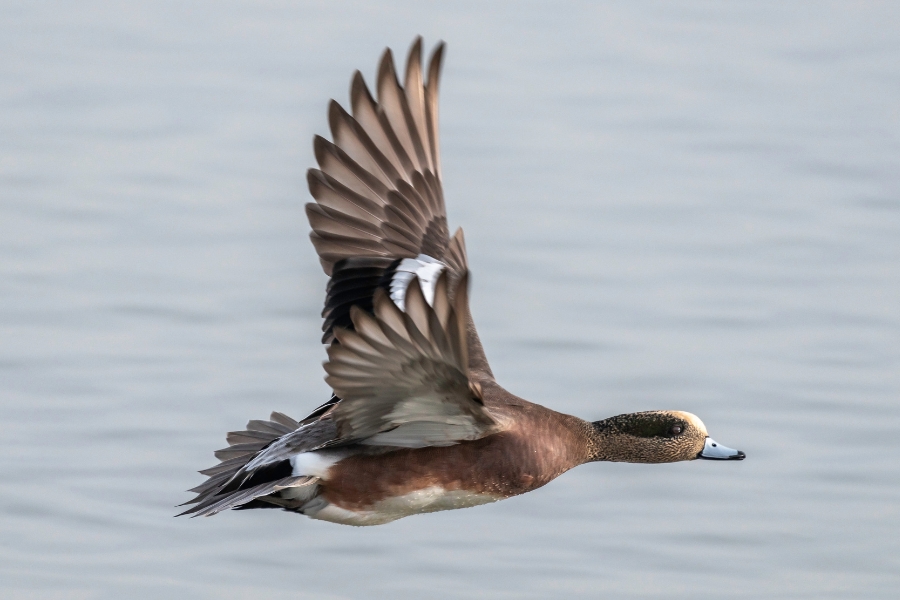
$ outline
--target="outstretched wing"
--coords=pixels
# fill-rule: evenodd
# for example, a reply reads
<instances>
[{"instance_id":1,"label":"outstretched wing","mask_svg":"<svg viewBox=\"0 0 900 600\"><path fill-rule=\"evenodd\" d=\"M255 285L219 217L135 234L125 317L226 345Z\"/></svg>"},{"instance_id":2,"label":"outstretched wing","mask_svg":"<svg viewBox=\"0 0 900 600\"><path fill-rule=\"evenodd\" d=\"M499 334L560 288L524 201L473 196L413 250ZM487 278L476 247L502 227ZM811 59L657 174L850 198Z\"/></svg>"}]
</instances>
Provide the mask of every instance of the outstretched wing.
<instances>
[{"instance_id":1,"label":"outstretched wing","mask_svg":"<svg viewBox=\"0 0 900 600\"><path fill-rule=\"evenodd\" d=\"M398 81L390 49L385 50L379 66L376 85L377 101L370 93L359 71L353 77L351 87L351 115L332 99L329 108L329 122L334 142L315 136L314 149L319 168L308 171L309 190L317 202L306 205L307 213L313 230L311 238L326 274L333 275L336 262L351 258L399 259L424 255L445 263L453 274L460 275L466 268L464 242L460 231L450 242L441 179L438 131L438 87L444 44L438 44L429 61L427 80L422 76L422 39L417 38L410 49L403 86Z\"/></svg>"},{"instance_id":2,"label":"outstretched wing","mask_svg":"<svg viewBox=\"0 0 900 600\"><path fill-rule=\"evenodd\" d=\"M441 446L481 438L497 430L498 425L483 405L480 386L469 380L466 340L467 306L467 275L463 275L452 300L449 295L447 274L442 274L435 283L433 303L428 303L416 277L411 281L405 299L405 311L401 311L383 289L376 290L372 315L357 307L350 309L354 330L337 328L334 332L338 342L328 348L327 381L342 400L331 412L340 438L368 445L403 447Z\"/></svg>"},{"instance_id":3,"label":"outstretched wing","mask_svg":"<svg viewBox=\"0 0 900 600\"><path fill-rule=\"evenodd\" d=\"M333 143L317 135L313 143L319 167L308 172L309 189L316 202L306 206L312 230L311 238L326 274L330 275L323 317L323 343L332 343L334 327L353 328L350 312L353 305L370 312L376 288L386 289L402 311L409 281L416 276L429 299L439 274L447 272L452 290L468 268L462 228L449 239L441 176L438 125L438 88L444 45L439 43L429 59L426 78L422 68L422 40L418 37L410 48L402 87L398 81L390 49L384 51L378 70L375 99L357 70L351 83L351 114L333 100L328 110ZM469 318L466 337L470 369L482 377L493 378L473 324Z\"/></svg>"}]
</instances>

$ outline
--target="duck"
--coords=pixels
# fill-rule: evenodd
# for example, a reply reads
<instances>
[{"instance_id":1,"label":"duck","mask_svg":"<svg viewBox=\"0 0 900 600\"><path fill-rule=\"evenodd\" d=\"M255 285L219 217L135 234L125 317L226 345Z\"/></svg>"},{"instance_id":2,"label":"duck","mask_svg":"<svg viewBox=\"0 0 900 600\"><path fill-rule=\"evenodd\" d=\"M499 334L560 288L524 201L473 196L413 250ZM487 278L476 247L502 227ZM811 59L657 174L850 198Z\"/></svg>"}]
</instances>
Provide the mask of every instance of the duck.
<instances>
[{"instance_id":1,"label":"duck","mask_svg":"<svg viewBox=\"0 0 900 600\"><path fill-rule=\"evenodd\" d=\"M494 378L469 310L469 271L463 229L449 235L442 183L438 121L438 91L445 44L437 43L425 67L420 36L411 44L401 85L390 48L385 50L378 66L374 97L358 70L351 79L349 112L332 99L327 110L332 141L316 135L312 144L318 167L308 170L310 237L328 281L323 312L322 341L326 346L325 378L333 393L330 399L299 421L277 411L225 436L229 446L215 452L220 464L199 472L208 479L188 492L195 493L182 515L211 516L226 510L279 509L338 524L364 526L384 524L409 515L476 506L534 491L578 465L599 461L658 464L699 459L742 460L746 454L715 442L698 416L678 410L650 410L589 421L532 403L507 391Z\"/></svg>"}]
</instances>

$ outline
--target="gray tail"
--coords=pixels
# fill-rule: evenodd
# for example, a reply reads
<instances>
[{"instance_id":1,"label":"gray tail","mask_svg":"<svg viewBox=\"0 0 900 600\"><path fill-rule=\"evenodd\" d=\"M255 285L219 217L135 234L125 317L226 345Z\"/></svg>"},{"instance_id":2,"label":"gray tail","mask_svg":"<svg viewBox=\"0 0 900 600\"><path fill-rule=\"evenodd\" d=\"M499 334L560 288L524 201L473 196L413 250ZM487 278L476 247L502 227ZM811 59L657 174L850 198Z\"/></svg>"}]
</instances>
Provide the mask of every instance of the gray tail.
<instances>
[{"instance_id":1,"label":"gray tail","mask_svg":"<svg viewBox=\"0 0 900 600\"><path fill-rule=\"evenodd\" d=\"M209 477L205 482L189 491L198 495L182 505L196 505L176 516L191 514L195 516L210 516L227 509L238 507L288 488L315 486L316 477L293 477L290 461L285 460L257 469L241 479L237 477L250 460L277 439L298 429L302 424L279 412L273 412L269 420L250 420L245 431L231 432L227 434L228 447L215 452L215 456L221 461L218 465L199 472Z\"/></svg>"}]
</instances>

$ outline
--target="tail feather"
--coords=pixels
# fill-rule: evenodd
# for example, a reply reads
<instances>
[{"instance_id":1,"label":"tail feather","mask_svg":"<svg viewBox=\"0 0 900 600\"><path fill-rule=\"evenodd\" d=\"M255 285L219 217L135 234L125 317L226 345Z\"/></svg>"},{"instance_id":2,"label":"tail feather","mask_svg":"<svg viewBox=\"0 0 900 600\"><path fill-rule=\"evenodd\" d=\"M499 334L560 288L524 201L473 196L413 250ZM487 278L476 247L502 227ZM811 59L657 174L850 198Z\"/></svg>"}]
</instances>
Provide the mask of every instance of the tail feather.
<instances>
[{"instance_id":1,"label":"tail feather","mask_svg":"<svg viewBox=\"0 0 900 600\"><path fill-rule=\"evenodd\" d=\"M211 477L201 484L186 491L198 494L198 496L203 496L208 491L219 487L227 482L232 477L232 473L226 472L215 476ZM199 499L193 499L184 504L197 503Z\"/></svg>"},{"instance_id":2,"label":"tail feather","mask_svg":"<svg viewBox=\"0 0 900 600\"><path fill-rule=\"evenodd\" d=\"M330 440L334 427L326 413L340 400L334 397L301 422L279 412L273 412L270 420L250 420L245 431L235 431L227 434L229 446L214 452L221 462L217 465L199 472L209 479L190 490L197 495L180 506L195 505L178 515L209 516L225 510L258 501L296 510L309 499L315 496L317 477L293 476L289 457L295 452L315 449ZM248 464L268 449L273 460L266 460L258 464ZM290 488L304 488L287 493L284 499L281 492ZM278 441L274 448L268 448Z\"/></svg>"},{"instance_id":3,"label":"tail feather","mask_svg":"<svg viewBox=\"0 0 900 600\"><path fill-rule=\"evenodd\" d=\"M220 512L269 494L289 488L313 485L319 480L314 477L290 477L271 482L264 483L228 494L223 497L216 496L210 497L196 506L176 516L191 514L195 516L211 516Z\"/></svg>"},{"instance_id":4,"label":"tail feather","mask_svg":"<svg viewBox=\"0 0 900 600\"><path fill-rule=\"evenodd\" d=\"M265 447L266 443L240 443L215 451L214 454L218 459L223 460L254 454ZM271 439L277 439L278 436L273 435Z\"/></svg>"},{"instance_id":5,"label":"tail feather","mask_svg":"<svg viewBox=\"0 0 900 600\"><path fill-rule=\"evenodd\" d=\"M296 430L300 426L299 422L284 414L276 411L273 411L270 416L270 420L283 426L287 428L291 431Z\"/></svg>"},{"instance_id":6,"label":"tail feather","mask_svg":"<svg viewBox=\"0 0 900 600\"><path fill-rule=\"evenodd\" d=\"M273 413L274 421L251 420L247 425L247 430L227 433L227 437L230 447L215 451L215 456L221 460L220 464L199 472L210 477L206 481L188 491L198 495L180 506L198 504L194 508L181 514L187 514L227 499L236 495L230 494L224 498L220 497L221 490L250 459L276 439L293 431L288 425L297 422L281 413ZM270 482L253 487L261 489ZM241 490L242 497L246 490Z\"/></svg>"},{"instance_id":7,"label":"tail feather","mask_svg":"<svg viewBox=\"0 0 900 600\"><path fill-rule=\"evenodd\" d=\"M235 467L239 468L247 462L244 458L238 457L239 458L229 459L224 461L213 467L198 471L201 475L212 476L227 471L233 471Z\"/></svg>"},{"instance_id":8,"label":"tail feather","mask_svg":"<svg viewBox=\"0 0 900 600\"><path fill-rule=\"evenodd\" d=\"M273 421L252 420L247 423L247 429L250 432L274 434L277 438L294 430Z\"/></svg>"}]
</instances>

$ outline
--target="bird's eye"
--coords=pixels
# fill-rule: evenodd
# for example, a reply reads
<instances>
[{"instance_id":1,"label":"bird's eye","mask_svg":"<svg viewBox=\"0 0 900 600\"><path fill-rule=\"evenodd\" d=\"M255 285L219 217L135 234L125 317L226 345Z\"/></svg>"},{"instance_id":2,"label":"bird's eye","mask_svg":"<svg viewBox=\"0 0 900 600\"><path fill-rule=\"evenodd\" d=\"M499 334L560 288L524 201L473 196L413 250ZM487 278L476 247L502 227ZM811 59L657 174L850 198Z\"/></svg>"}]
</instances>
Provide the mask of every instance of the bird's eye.
<instances>
[{"instance_id":1,"label":"bird's eye","mask_svg":"<svg viewBox=\"0 0 900 600\"><path fill-rule=\"evenodd\" d=\"M683 432L683 428L682 425L673 425L670 429L670 433L673 435L679 435Z\"/></svg>"}]
</instances>

